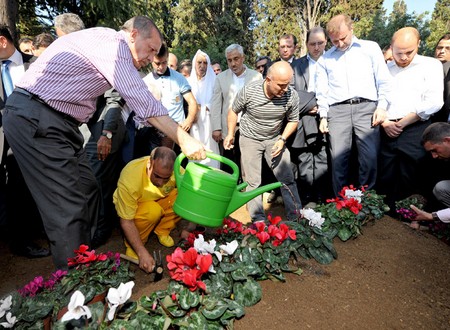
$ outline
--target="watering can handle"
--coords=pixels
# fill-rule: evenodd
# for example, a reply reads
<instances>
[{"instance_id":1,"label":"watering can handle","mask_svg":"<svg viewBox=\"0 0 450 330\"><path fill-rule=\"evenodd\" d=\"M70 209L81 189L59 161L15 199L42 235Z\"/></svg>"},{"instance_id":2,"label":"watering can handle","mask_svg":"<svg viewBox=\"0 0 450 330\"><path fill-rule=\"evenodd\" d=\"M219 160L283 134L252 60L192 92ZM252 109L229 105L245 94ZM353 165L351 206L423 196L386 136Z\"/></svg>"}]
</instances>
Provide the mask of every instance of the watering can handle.
<instances>
[{"instance_id":1,"label":"watering can handle","mask_svg":"<svg viewBox=\"0 0 450 330\"><path fill-rule=\"evenodd\" d=\"M210 152L207 151L206 154L207 158L210 158L218 161L227 165L231 167L233 171L232 175L238 178L239 174L239 169L236 163L235 163L229 159L220 155ZM182 161L186 156L182 153L180 153L175 162L174 167L175 176L181 176L180 167Z\"/></svg>"}]
</instances>

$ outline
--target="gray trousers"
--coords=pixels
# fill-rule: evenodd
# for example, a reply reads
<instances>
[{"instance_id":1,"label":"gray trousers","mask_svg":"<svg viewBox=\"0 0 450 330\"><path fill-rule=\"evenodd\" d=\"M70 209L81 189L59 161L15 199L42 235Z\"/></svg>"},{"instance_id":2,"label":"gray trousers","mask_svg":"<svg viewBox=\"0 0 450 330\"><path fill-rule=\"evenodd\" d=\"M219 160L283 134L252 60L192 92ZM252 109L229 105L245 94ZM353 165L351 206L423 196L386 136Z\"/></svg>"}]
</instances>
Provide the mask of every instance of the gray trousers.
<instances>
[{"instance_id":1,"label":"gray trousers","mask_svg":"<svg viewBox=\"0 0 450 330\"><path fill-rule=\"evenodd\" d=\"M83 137L75 121L20 93L14 92L8 99L3 117L3 124L5 135L12 149L27 184L40 212L47 235L49 239L53 258L56 267L60 269L67 269L67 257L74 257L74 250L79 248L80 244L85 244L89 245L96 226L99 209L99 202L98 185L87 160L83 145Z\"/></svg>"},{"instance_id":2,"label":"gray trousers","mask_svg":"<svg viewBox=\"0 0 450 330\"><path fill-rule=\"evenodd\" d=\"M354 135L358 153L359 175L359 185L367 185L367 189L371 189L375 186L377 175L377 162L380 143L379 127L371 127L373 113L376 108L376 102L366 102L358 104L343 104L330 106L328 113L329 139L330 145L332 180L333 189L336 196L344 186L355 183L349 181L349 163L353 139Z\"/></svg>"},{"instance_id":3,"label":"gray trousers","mask_svg":"<svg viewBox=\"0 0 450 330\"><path fill-rule=\"evenodd\" d=\"M449 208L450 208L450 180L442 180L444 181L439 181L435 186L433 190L433 193L438 200L444 205Z\"/></svg>"},{"instance_id":4,"label":"gray trousers","mask_svg":"<svg viewBox=\"0 0 450 330\"><path fill-rule=\"evenodd\" d=\"M278 157L272 159L271 150L278 138L268 140L260 141L247 138L241 135L239 144L241 152L241 158L243 170L245 174L244 180L248 183L246 191L250 191L259 187L261 183L262 165L262 157L264 157L267 163L272 170L277 180L283 184L281 191L285 207L286 217L289 221L298 219L299 211L302 207L297 187L291 165L289 150L286 147ZM264 211L261 194L248 202L247 205L250 216L253 221L265 220L266 218Z\"/></svg>"}]
</instances>

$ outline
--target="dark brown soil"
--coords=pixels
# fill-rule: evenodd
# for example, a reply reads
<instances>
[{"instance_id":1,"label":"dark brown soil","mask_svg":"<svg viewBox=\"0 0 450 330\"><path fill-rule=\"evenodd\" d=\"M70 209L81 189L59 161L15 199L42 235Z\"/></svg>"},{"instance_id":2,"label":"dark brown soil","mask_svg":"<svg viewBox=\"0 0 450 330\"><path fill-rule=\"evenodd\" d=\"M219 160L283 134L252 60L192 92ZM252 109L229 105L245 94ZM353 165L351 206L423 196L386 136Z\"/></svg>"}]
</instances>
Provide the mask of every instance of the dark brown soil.
<instances>
[{"instance_id":1,"label":"dark brown soil","mask_svg":"<svg viewBox=\"0 0 450 330\"><path fill-rule=\"evenodd\" d=\"M388 216L373 224L364 227L362 236L344 243L336 238L335 243L339 258L326 267L310 260L301 261L304 272L301 276L287 274L285 283L267 281L261 282L263 289L263 298L257 305L246 309L246 315L235 323L236 329L352 329L450 329L450 247L424 231L415 231L400 222ZM0 240L0 298L11 291L19 288L38 275L48 276L54 269L50 258L31 260L11 255L5 242ZM153 284L152 277L134 267L136 274L136 284L133 299L165 287L169 281L166 272L162 281ZM110 241L98 250L105 251L124 251L119 231L117 230ZM153 235L148 244L149 249L161 249L164 255L170 253L173 249L162 248ZM248 215L243 207L231 215L237 219L248 221ZM274 215L281 214L282 208L278 205L270 208ZM179 233L177 229L173 234L174 239Z\"/></svg>"}]
</instances>

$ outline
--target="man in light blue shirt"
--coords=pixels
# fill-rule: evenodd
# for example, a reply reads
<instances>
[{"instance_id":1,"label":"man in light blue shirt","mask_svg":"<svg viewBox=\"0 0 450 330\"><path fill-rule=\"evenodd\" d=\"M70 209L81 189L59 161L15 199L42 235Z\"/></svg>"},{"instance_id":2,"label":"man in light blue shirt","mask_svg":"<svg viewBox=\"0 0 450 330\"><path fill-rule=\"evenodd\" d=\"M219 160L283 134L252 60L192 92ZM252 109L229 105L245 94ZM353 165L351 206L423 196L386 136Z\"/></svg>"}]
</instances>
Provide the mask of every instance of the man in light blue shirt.
<instances>
[{"instance_id":1,"label":"man in light blue shirt","mask_svg":"<svg viewBox=\"0 0 450 330\"><path fill-rule=\"evenodd\" d=\"M380 143L379 126L386 118L386 111L389 100L391 77L385 63L381 49L375 42L357 39L353 34L353 23L349 16L341 14L333 17L327 25L327 33L334 46L319 59L317 64L316 93L318 106L321 119L320 124L321 133L329 133L332 170L333 189L336 195L345 186L351 183L365 185L370 189L374 187L377 175L377 157ZM349 182L349 162L353 141L354 137L358 153L359 173L358 182Z\"/></svg>"},{"instance_id":2,"label":"man in light blue shirt","mask_svg":"<svg viewBox=\"0 0 450 330\"><path fill-rule=\"evenodd\" d=\"M153 86L157 88L161 94L161 102L168 111L170 117L181 126L187 133L196 119L197 111L197 103L191 91L191 87L185 77L181 74L168 66L168 60L169 54L167 46L164 43L159 52L155 57L152 63L153 68L153 72L144 77L144 82L149 86ZM144 128L151 132L150 150L145 151L146 156L154 147L161 146L166 146L170 148L174 146L173 141L166 137L160 132L154 132L155 128ZM187 117L183 106L183 101L186 101L188 106Z\"/></svg>"}]
</instances>

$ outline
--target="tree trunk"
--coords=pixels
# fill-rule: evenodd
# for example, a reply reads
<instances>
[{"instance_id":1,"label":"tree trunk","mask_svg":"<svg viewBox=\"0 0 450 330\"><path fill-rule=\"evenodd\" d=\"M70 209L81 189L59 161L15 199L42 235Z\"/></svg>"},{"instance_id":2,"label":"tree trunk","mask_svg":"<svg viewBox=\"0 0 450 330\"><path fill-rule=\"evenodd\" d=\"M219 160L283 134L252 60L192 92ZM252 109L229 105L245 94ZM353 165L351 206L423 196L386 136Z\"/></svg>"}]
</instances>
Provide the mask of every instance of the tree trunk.
<instances>
[{"instance_id":1,"label":"tree trunk","mask_svg":"<svg viewBox=\"0 0 450 330\"><path fill-rule=\"evenodd\" d=\"M12 35L12 36L15 41L17 37L16 30L16 21L18 10L18 2L15 0L0 0L0 24L8 26Z\"/></svg>"}]
</instances>

